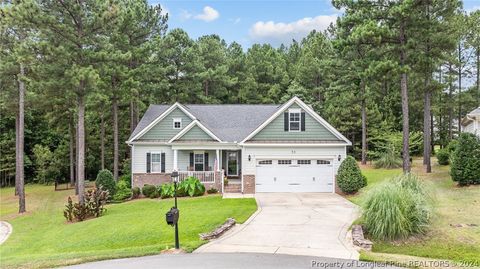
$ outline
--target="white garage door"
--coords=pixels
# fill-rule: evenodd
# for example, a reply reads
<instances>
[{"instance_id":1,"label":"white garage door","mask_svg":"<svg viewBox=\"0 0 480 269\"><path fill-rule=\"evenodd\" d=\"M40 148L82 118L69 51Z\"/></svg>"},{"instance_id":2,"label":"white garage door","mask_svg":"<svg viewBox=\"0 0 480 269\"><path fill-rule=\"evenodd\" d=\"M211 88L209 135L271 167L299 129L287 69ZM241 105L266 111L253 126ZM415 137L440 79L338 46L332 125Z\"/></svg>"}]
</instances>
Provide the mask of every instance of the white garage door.
<instances>
[{"instance_id":1,"label":"white garage door","mask_svg":"<svg viewBox=\"0 0 480 269\"><path fill-rule=\"evenodd\" d=\"M334 169L332 160L309 159L296 160L288 159L265 159L261 160L257 160L256 175L256 192L333 192Z\"/></svg>"}]
</instances>

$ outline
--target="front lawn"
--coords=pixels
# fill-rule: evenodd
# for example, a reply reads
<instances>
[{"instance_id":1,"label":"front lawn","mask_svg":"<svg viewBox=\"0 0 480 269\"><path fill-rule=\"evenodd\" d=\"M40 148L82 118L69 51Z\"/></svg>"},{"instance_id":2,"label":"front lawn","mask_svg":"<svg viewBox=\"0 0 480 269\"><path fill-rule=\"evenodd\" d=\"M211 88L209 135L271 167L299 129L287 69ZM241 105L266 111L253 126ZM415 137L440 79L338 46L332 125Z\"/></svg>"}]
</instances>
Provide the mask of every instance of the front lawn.
<instances>
[{"instance_id":1,"label":"front lawn","mask_svg":"<svg viewBox=\"0 0 480 269\"><path fill-rule=\"evenodd\" d=\"M71 224L66 223L62 213L66 197L73 194L73 190L53 192L53 186L28 185L26 189L28 213L23 216L16 216L15 212L18 201L13 195L13 187L0 190L1 198L0 219L9 221L12 225L14 232L10 237L0 248L0 259L2 267L26 267L30 268L60 266L70 264L102 259L158 254L161 251L173 247L174 239L174 228L165 224L165 214L173 204L173 200L141 199L119 204L108 205L106 214L99 218ZM197 234L210 231L224 222L226 218L232 217L241 223L247 220L250 215L257 210L255 199L223 199L218 195L212 195L201 197L179 199L178 204L180 211L179 233L181 248L190 252L204 243Z\"/></svg>"},{"instance_id":2,"label":"front lawn","mask_svg":"<svg viewBox=\"0 0 480 269\"><path fill-rule=\"evenodd\" d=\"M368 253L369 258L374 259L376 253L402 254L407 255L450 260L460 262L474 262L480 267L480 186L458 187L450 178L448 166L440 166L436 163L436 159L432 159L433 169L431 174L423 173L422 159L415 159L413 165L412 172L418 175L425 183L432 194L435 210L431 225L426 235L392 243L375 242L372 253ZM366 190L386 179L402 172L400 169L388 170L384 169L362 168L362 172L367 177L369 185ZM356 195L348 197L352 202L360 204L365 194L365 189ZM378 258L384 260L386 255L378 254ZM466 226L472 224L478 226Z\"/></svg>"}]
</instances>

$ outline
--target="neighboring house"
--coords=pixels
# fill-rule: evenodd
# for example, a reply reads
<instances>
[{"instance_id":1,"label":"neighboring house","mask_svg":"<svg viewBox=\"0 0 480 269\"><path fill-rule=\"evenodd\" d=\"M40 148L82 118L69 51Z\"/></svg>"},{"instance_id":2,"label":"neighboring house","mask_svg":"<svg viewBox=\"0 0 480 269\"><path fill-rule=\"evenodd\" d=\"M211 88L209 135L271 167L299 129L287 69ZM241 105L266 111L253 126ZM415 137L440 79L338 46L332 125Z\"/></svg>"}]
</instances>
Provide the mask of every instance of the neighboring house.
<instances>
[{"instance_id":1,"label":"neighboring house","mask_svg":"<svg viewBox=\"0 0 480 269\"><path fill-rule=\"evenodd\" d=\"M170 173L175 170L179 172L181 180L191 175L199 178L208 188L215 187L220 191L249 193L262 192L335 192L335 176L339 165L346 158L346 147L352 143L296 96L282 105L250 105L246 104L228 105L201 105L197 104L185 105L177 103L170 105L154 105L150 106L127 142L132 147L132 185L141 187L145 184L160 184L171 180ZM228 184L223 180L224 176L228 179Z\"/></svg>"},{"instance_id":2,"label":"neighboring house","mask_svg":"<svg viewBox=\"0 0 480 269\"><path fill-rule=\"evenodd\" d=\"M469 113L463 118L461 123L462 127L462 132L466 132L475 134L480 137L480 106Z\"/></svg>"}]
</instances>

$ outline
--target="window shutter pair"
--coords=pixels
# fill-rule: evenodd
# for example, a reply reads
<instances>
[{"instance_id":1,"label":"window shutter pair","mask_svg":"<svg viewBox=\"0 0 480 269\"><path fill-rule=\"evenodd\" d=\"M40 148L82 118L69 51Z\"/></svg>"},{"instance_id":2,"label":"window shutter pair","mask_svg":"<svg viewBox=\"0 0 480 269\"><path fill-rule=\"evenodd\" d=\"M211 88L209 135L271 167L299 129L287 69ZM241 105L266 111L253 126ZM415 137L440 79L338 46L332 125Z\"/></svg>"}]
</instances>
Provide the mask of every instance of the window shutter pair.
<instances>
[{"instance_id":1,"label":"window shutter pair","mask_svg":"<svg viewBox=\"0 0 480 269\"><path fill-rule=\"evenodd\" d=\"M146 171L147 173L151 173L151 153L149 152L147 153L146 154ZM165 153L161 153L161 172L164 173L165 171Z\"/></svg>"},{"instance_id":2,"label":"window shutter pair","mask_svg":"<svg viewBox=\"0 0 480 269\"><path fill-rule=\"evenodd\" d=\"M209 163L208 160L208 153L205 152L204 155L204 170L207 171ZM194 170L195 169L194 166L194 153L192 152L190 152L190 160L189 158L190 168L191 166Z\"/></svg>"},{"instance_id":3,"label":"window shutter pair","mask_svg":"<svg viewBox=\"0 0 480 269\"><path fill-rule=\"evenodd\" d=\"M284 131L289 131L289 114L288 112L284 112ZM301 131L305 131L305 112L301 112L301 116L300 125Z\"/></svg>"}]
</instances>

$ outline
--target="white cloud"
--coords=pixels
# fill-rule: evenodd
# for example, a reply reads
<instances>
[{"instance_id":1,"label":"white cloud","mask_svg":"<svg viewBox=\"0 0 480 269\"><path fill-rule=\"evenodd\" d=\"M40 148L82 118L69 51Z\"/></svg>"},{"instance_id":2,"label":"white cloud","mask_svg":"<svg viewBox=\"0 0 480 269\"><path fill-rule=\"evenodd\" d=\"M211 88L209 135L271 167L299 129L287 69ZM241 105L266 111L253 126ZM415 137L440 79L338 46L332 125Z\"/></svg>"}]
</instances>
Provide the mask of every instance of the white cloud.
<instances>
[{"instance_id":1,"label":"white cloud","mask_svg":"<svg viewBox=\"0 0 480 269\"><path fill-rule=\"evenodd\" d=\"M289 44L292 39L299 40L306 36L310 32L313 30L322 31L328 28L329 24L336 21L337 15L322 15L312 18L308 17L292 22L287 23L270 21L265 22L261 21L255 23L250 30L250 37L255 42L261 42L270 43L273 45L278 45L282 43Z\"/></svg>"},{"instance_id":2,"label":"white cloud","mask_svg":"<svg viewBox=\"0 0 480 269\"><path fill-rule=\"evenodd\" d=\"M480 10L480 6L474 6L470 8L469 8L466 10L468 14L475 12L476 10Z\"/></svg>"},{"instance_id":3,"label":"white cloud","mask_svg":"<svg viewBox=\"0 0 480 269\"><path fill-rule=\"evenodd\" d=\"M199 14L194 16L195 19L204 20L202 21L208 22L212 21L218 18L220 14L219 13L218 11L213 8L209 6L205 6L203 9L203 13Z\"/></svg>"},{"instance_id":4,"label":"white cloud","mask_svg":"<svg viewBox=\"0 0 480 269\"><path fill-rule=\"evenodd\" d=\"M180 14L180 18L183 20L186 20L191 18L192 16L193 15L186 10L181 10Z\"/></svg>"}]
</instances>

